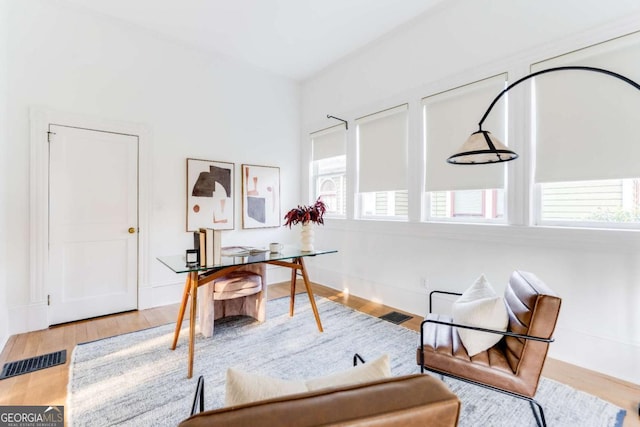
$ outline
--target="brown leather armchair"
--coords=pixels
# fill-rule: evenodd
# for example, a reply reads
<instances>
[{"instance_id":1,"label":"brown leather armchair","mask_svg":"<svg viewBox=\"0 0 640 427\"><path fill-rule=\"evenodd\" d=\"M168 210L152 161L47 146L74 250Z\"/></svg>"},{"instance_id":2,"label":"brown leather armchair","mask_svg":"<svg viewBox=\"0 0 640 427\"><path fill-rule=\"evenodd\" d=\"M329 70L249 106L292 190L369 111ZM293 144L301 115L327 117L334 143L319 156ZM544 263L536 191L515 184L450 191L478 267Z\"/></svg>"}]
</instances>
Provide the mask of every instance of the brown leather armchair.
<instances>
[{"instance_id":1,"label":"brown leather armchair","mask_svg":"<svg viewBox=\"0 0 640 427\"><path fill-rule=\"evenodd\" d=\"M365 426L388 427L457 427L461 401L440 380L427 375L416 374L351 385L323 389L235 406L197 413L204 409L204 380L200 377L192 409L192 416L180 423L180 427L194 427L218 425L228 427L282 427L347 426L360 427Z\"/></svg>"},{"instance_id":2,"label":"brown leather armchair","mask_svg":"<svg viewBox=\"0 0 640 427\"><path fill-rule=\"evenodd\" d=\"M200 290L201 294L198 299L200 303L200 331L206 337L212 336L214 329L214 321L221 318L236 315L243 315L252 317L261 322L266 320L267 285L266 274L266 264L262 263L244 265L230 273L202 286Z\"/></svg>"},{"instance_id":3,"label":"brown leather armchair","mask_svg":"<svg viewBox=\"0 0 640 427\"><path fill-rule=\"evenodd\" d=\"M515 271L511 276L504 295L509 319L508 327L506 332L454 324L450 317L431 313L431 301L427 318L421 324L421 344L417 350L417 360L422 372L426 370L481 386L529 401L538 426L546 426L543 408L534 398L553 332L557 321L562 300L532 273ZM486 351L469 358L455 328L465 328L504 335L498 343ZM444 292L448 294L461 295L456 293Z\"/></svg>"}]
</instances>

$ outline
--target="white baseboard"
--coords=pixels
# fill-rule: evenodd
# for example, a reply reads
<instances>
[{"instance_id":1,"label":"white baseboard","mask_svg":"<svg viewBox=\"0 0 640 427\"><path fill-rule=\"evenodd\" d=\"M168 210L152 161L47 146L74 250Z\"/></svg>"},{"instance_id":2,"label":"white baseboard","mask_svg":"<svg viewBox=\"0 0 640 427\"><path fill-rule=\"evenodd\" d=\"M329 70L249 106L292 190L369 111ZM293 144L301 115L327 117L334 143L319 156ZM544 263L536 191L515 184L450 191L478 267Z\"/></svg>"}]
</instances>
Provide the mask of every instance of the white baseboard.
<instances>
[{"instance_id":1,"label":"white baseboard","mask_svg":"<svg viewBox=\"0 0 640 427\"><path fill-rule=\"evenodd\" d=\"M8 340L9 336L8 334L6 335L0 335L0 353L2 353L3 352Z\"/></svg>"},{"instance_id":2,"label":"white baseboard","mask_svg":"<svg viewBox=\"0 0 640 427\"><path fill-rule=\"evenodd\" d=\"M596 336L580 331L567 328L557 327L554 334L555 342L549 346L549 357L591 370L595 371L633 383L640 385L640 369L638 369L638 361L640 361L640 346L629 342L618 341L603 337Z\"/></svg>"},{"instance_id":3,"label":"white baseboard","mask_svg":"<svg viewBox=\"0 0 640 427\"><path fill-rule=\"evenodd\" d=\"M10 321L8 331L9 336L16 334L45 329L49 327L48 318L48 311L46 303L35 304L13 307L9 308L8 312ZM185 282L179 282L171 283L141 288L139 292L138 309L143 309L172 304L180 302Z\"/></svg>"},{"instance_id":4,"label":"white baseboard","mask_svg":"<svg viewBox=\"0 0 640 427\"><path fill-rule=\"evenodd\" d=\"M48 312L46 303L40 303L34 304L13 307L8 308L8 319L10 319L8 331L9 336L17 334L39 330L48 328Z\"/></svg>"},{"instance_id":5,"label":"white baseboard","mask_svg":"<svg viewBox=\"0 0 640 427\"><path fill-rule=\"evenodd\" d=\"M49 327L48 314L48 308L45 302L36 304L18 306L9 308L7 318L10 319L6 337L0 336L0 344L4 346L9 336L22 333L45 329ZM138 308L142 309L178 303L181 299L184 282L177 282L149 287L141 288L139 292L139 301Z\"/></svg>"}]
</instances>

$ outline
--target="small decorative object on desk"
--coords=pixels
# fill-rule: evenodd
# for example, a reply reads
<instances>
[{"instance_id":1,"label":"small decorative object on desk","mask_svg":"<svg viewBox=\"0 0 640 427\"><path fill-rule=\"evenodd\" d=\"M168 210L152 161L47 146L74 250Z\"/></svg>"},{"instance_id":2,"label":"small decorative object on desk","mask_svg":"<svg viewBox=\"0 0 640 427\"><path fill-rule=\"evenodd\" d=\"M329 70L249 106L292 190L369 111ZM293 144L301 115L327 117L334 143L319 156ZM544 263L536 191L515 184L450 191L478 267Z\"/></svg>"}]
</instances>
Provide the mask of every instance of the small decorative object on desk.
<instances>
[{"instance_id":1,"label":"small decorative object on desk","mask_svg":"<svg viewBox=\"0 0 640 427\"><path fill-rule=\"evenodd\" d=\"M313 205L301 206L290 210L285 216L285 226L289 226L290 229L292 225L302 224L302 231L301 235L302 241L301 251L314 251L314 231L313 224L324 225L323 216L327 209L325 204L319 197Z\"/></svg>"},{"instance_id":2,"label":"small decorative object on desk","mask_svg":"<svg viewBox=\"0 0 640 427\"><path fill-rule=\"evenodd\" d=\"M237 257L255 255L262 253L269 252L269 249L259 248L248 246L228 246L221 248L221 252L222 256L231 257Z\"/></svg>"},{"instance_id":3,"label":"small decorative object on desk","mask_svg":"<svg viewBox=\"0 0 640 427\"><path fill-rule=\"evenodd\" d=\"M284 247L284 245L283 244L274 242L269 244L269 251L272 253L278 253L282 251Z\"/></svg>"},{"instance_id":4,"label":"small decorative object on desk","mask_svg":"<svg viewBox=\"0 0 640 427\"><path fill-rule=\"evenodd\" d=\"M186 264L188 266L197 266L199 263L199 254L197 249L187 249L185 254Z\"/></svg>"}]
</instances>

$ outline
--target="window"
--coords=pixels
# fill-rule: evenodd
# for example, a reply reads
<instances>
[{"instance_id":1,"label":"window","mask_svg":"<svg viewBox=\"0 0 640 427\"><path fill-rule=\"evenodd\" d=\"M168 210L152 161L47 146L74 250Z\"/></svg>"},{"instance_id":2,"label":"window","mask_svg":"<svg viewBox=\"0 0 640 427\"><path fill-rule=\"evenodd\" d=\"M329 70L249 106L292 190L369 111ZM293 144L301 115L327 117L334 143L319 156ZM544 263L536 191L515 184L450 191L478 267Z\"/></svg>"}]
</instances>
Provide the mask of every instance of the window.
<instances>
[{"instance_id":1,"label":"window","mask_svg":"<svg viewBox=\"0 0 640 427\"><path fill-rule=\"evenodd\" d=\"M364 217L408 217L408 191L371 192L361 194L361 215Z\"/></svg>"},{"instance_id":2,"label":"window","mask_svg":"<svg viewBox=\"0 0 640 427\"><path fill-rule=\"evenodd\" d=\"M331 216L344 217L346 213L346 131L345 125L338 125L311 134L312 149L311 180L314 199L321 197L327 206L327 214Z\"/></svg>"},{"instance_id":3,"label":"window","mask_svg":"<svg viewBox=\"0 0 640 427\"><path fill-rule=\"evenodd\" d=\"M504 217L504 190L462 190L460 191L445 191L431 192L430 197L430 217L434 219L461 218L468 219L473 218L491 220L500 219Z\"/></svg>"},{"instance_id":4,"label":"window","mask_svg":"<svg viewBox=\"0 0 640 427\"><path fill-rule=\"evenodd\" d=\"M407 166L408 128L408 104L393 108L360 118L356 120L358 156L359 218L404 219L408 218Z\"/></svg>"},{"instance_id":5,"label":"window","mask_svg":"<svg viewBox=\"0 0 640 427\"><path fill-rule=\"evenodd\" d=\"M583 70L565 70L535 77L532 86L532 134L536 156L535 176L537 213L536 223L541 224L622 228L639 224L638 186L640 174L640 145L637 140L640 129L637 113L640 109L640 92L632 86L611 76ZM532 72L558 66L581 65L606 69L640 82L640 70L637 65L640 54L640 32L589 47L536 64L531 67Z\"/></svg>"},{"instance_id":6,"label":"window","mask_svg":"<svg viewBox=\"0 0 640 427\"><path fill-rule=\"evenodd\" d=\"M427 97L422 100L425 150L425 179L424 220L448 221L506 222L504 210L505 198L504 184L506 171L504 163L468 167L446 164L446 159L461 146L471 133L478 129L472 127L480 120L481 114L491 102L506 86L506 74L502 74ZM502 100L494 108L485 122L485 128L496 134L498 138L506 143L507 105L506 100Z\"/></svg>"},{"instance_id":7,"label":"window","mask_svg":"<svg viewBox=\"0 0 640 427\"><path fill-rule=\"evenodd\" d=\"M341 156L328 159L319 160L316 164L315 191L316 198L320 196L327 206L327 213L339 216L344 216L346 211L346 156Z\"/></svg>"},{"instance_id":8,"label":"window","mask_svg":"<svg viewBox=\"0 0 640 427\"><path fill-rule=\"evenodd\" d=\"M541 221L569 221L587 223L598 225L605 223L640 223L640 202L639 197L640 179L625 179L618 180L582 181L545 183L541 185L542 194Z\"/></svg>"}]
</instances>

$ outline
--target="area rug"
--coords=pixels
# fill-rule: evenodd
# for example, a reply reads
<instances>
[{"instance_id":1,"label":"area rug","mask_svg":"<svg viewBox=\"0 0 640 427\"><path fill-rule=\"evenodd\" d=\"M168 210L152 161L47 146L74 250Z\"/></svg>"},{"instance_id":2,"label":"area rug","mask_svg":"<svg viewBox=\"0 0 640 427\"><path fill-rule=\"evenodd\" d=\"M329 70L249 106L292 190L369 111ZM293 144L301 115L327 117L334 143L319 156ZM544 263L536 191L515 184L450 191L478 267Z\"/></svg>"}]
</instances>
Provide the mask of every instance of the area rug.
<instances>
[{"instance_id":1,"label":"area rug","mask_svg":"<svg viewBox=\"0 0 640 427\"><path fill-rule=\"evenodd\" d=\"M293 318L288 317L289 299L285 298L269 301L267 307L267 321L261 324L243 316L218 320L213 338L196 337L193 379L187 379L188 330L183 328L176 351L169 350L174 328L171 324L79 345L74 349L70 369L66 410L70 426L103 426L120 425L143 426L175 426L189 415L198 376L204 376L206 409L222 407L224 402L224 380L227 367L234 367L251 372L287 379L309 378L351 368L355 352L370 360L386 353L390 356L392 374L396 376L420 372L414 357L419 333L356 311L323 298L316 300L325 332L318 332L306 295L296 297L296 312ZM549 426L620 427L626 411L600 399L543 377L536 398L543 405ZM460 426L536 426L528 402L446 378L447 385L462 399Z\"/></svg>"}]
</instances>

